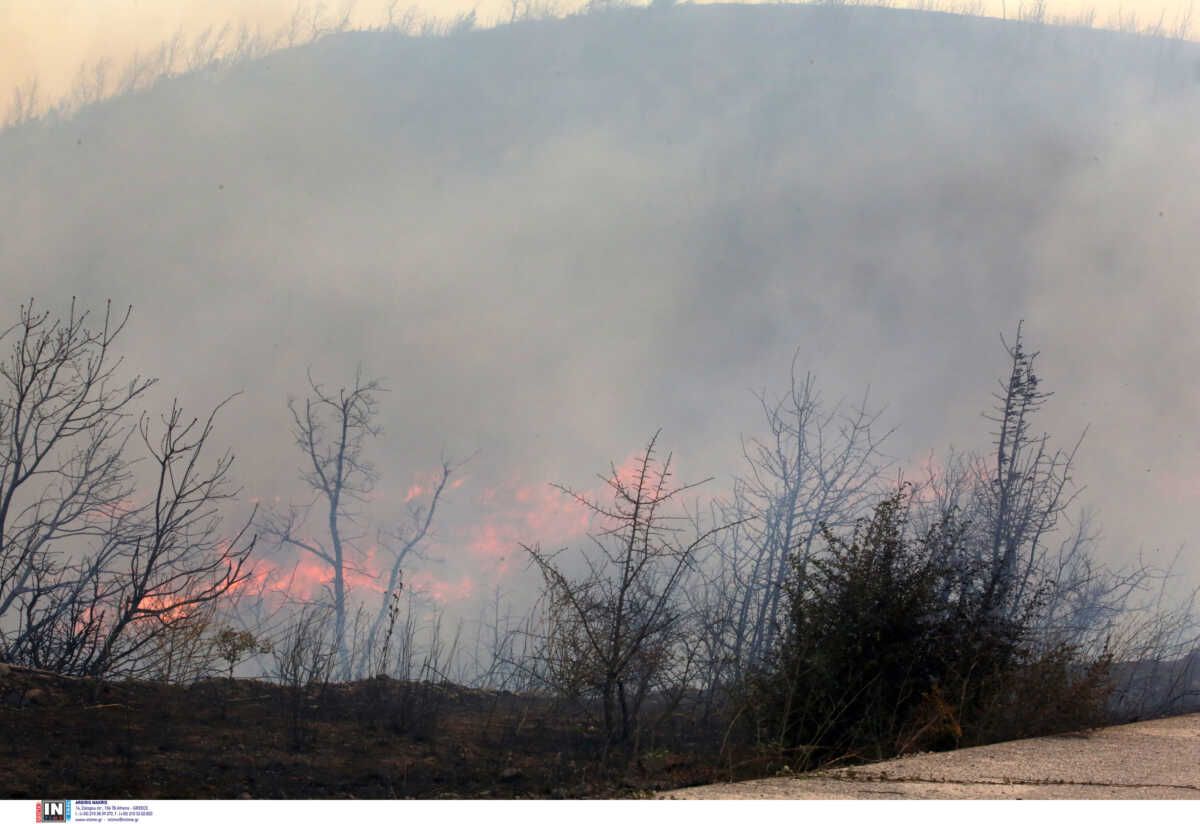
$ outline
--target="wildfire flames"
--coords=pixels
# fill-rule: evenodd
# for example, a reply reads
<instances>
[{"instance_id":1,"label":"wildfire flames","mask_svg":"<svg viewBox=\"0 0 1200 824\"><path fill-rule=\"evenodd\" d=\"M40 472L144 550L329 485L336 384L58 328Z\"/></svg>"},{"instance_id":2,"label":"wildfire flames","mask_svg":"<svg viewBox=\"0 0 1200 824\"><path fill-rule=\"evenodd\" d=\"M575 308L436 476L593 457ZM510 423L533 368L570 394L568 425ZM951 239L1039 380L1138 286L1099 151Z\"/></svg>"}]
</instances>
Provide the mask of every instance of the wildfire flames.
<instances>
[{"instance_id":1,"label":"wildfire flames","mask_svg":"<svg viewBox=\"0 0 1200 824\"><path fill-rule=\"evenodd\" d=\"M568 544L584 535L593 525L593 513L574 499L551 485L531 483L516 475L470 495L472 521L442 525L423 544L428 555L440 561L431 568L405 569L405 587L442 603L466 601L501 584L509 574L521 568L521 543ZM333 585L333 571L329 564L300 549L288 549L256 560L254 571L237 589L240 593L256 595L269 600L321 600ZM393 555L373 542L347 554L344 576L347 589L360 593L385 594ZM380 511L388 511L388 497L397 502L397 510L414 506L428 506L437 487L437 473L420 473L398 493L375 495L373 505ZM460 489L470 493L472 477L464 475L449 482L439 506L444 508ZM633 455L615 469L623 484L635 481L639 456ZM612 493L597 482L594 488L580 492L590 499L606 501ZM322 536L304 536L305 542L322 543Z\"/></svg>"}]
</instances>

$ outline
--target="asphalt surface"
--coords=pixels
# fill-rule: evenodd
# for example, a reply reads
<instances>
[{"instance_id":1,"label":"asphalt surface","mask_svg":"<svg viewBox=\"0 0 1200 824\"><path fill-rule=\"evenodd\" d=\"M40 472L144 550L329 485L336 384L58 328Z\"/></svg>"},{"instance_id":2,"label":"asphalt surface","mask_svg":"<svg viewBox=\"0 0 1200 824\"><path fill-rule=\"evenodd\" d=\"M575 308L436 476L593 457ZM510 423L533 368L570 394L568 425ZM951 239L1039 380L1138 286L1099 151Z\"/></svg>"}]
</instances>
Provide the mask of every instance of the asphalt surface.
<instances>
[{"instance_id":1,"label":"asphalt surface","mask_svg":"<svg viewBox=\"0 0 1200 824\"><path fill-rule=\"evenodd\" d=\"M915 755L870 765L753 781L688 788L659 794L666 799L982 799L1136 799L1200 799L1200 713L1105 728L1090 733L1042 737L946 752Z\"/></svg>"}]
</instances>

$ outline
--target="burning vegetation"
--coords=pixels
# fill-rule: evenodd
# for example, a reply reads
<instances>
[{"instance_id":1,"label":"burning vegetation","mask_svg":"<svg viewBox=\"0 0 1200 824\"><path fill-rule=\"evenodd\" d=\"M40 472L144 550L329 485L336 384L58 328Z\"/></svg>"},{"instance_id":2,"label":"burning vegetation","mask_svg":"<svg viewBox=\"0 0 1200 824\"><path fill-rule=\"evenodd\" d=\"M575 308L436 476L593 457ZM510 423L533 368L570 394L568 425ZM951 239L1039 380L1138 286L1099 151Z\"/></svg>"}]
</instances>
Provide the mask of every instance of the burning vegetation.
<instances>
[{"instance_id":1,"label":"burning vegetation","mask_svg":"<svg viewBox=\"0 0 1200 824\"><path fill-rule=\"evenodd\" d=\"M953 456L914 481L893 475L872 410L822 405L812 377L793 376L785 394L759 397L768 435L744 442L746 470L729 495L698 499L703 483L678 482L657 432L640 452L600 477L600 492L517 487L514 501L548 505L521 518L524 534L476 526L479 555L522 554L541 582L540 597L522 613L499 592L473 625L443 626L445 599L472 594L473 581L438 582L423 568L442 496L459 487L461 465L450 461L407 491L403 524L369 533L364 510L379 477L369 457L382 381L361 378L335 392L309 378L309 396L288 404L310 503L269 507L229 526L231 453L209 457L217 412L189 421L175 404L157 427L131 411L154 380L121 378L112 347L129 317L76 311L59 319L28 304L4 337L10 351L0 371L0 720L7 795L33 785L61 795L161 797L442 797L615 795L1090 727L1184 708L1197 689L1189 612L1138 612L1137 597L1166 573L1144 564L1112 571L1094 560L1095 534L1073 514L1075 446L1061 451L1034 425L1047 398L1018 326L991 414L993 450L985 455ZM49 736L67 745L52 757L31 751ZM569 546L549 549L536 541L539 530Z\"/></svg>"}]
</instances>

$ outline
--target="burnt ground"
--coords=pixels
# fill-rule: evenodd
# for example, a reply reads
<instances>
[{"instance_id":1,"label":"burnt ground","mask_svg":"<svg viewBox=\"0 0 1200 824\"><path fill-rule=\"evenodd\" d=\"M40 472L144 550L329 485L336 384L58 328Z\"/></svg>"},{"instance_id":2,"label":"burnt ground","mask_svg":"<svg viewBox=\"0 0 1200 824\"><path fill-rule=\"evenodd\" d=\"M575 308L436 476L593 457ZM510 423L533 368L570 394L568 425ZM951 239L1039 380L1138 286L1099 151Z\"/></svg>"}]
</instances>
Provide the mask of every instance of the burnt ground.
<instances>
[{"instance_id":1,"label":"burnt ground","mask_svg":"<svg viewBox=\"0 0 1200 824\"><path fill-rule=\"evenodd\" d=\"M755 777L753 769L720 767L711 741L688 742L677 733L669 746L651 743L637 758L605 755L599 731L549 698L381 679L327 685L304 696L267 681L212 679L186 686L67 677L0 664L0 732L0 798L38 797L172 799L614 798L633 797L715 781Z\"/></svg>"}]
</instances>

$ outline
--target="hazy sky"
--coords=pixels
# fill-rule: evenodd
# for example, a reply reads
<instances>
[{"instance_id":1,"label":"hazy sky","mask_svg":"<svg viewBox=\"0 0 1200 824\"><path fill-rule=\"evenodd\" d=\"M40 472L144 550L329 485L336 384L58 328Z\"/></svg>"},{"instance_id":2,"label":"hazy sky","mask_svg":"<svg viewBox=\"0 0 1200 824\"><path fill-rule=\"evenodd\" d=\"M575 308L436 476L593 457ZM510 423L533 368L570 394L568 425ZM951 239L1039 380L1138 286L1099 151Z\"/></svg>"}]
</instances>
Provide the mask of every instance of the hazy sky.
<instances>
[{"instance_id":1,"label":"hazy sky","mask_svg":"<svg viewBox=\"0 0 1200 824\"><path fill-rule=\"evenodd\" d=\"M81 65L107 59L119 68L136 53L150 51L179 32L189 39L208 27L245 22L251 30L258 27L269 36L287 25L298 9L310 21L315 11L328 19L343 16L336 10L346 8L345 0L208 0L202 4L185 0L0 0L0 92L5 108L11 90L36 78L43 101L55 100L68 91ZM1163 19L1165 29L1173 32L1191 4L1185 0L1048 0L1046 16L1072 18L1089 9L1094 9L1096 26L1111 25L1134 17L1141 28ZM512 0L421 0L411 3L399 0L393 4L397 18L410 7L431 18L451 19L474 8L481 26L510 18ZM992 15L1018 16L1022 7L1035 5L1028 0L883 0L865 5L979 10ZM378 25L385 20L391 0L359 0L351 5L353 24L360 26ZM536 9L554 8L564 12L585 5L579 0L517 0L522 6L531 5Z\"/></svg>"}]
</instances>

